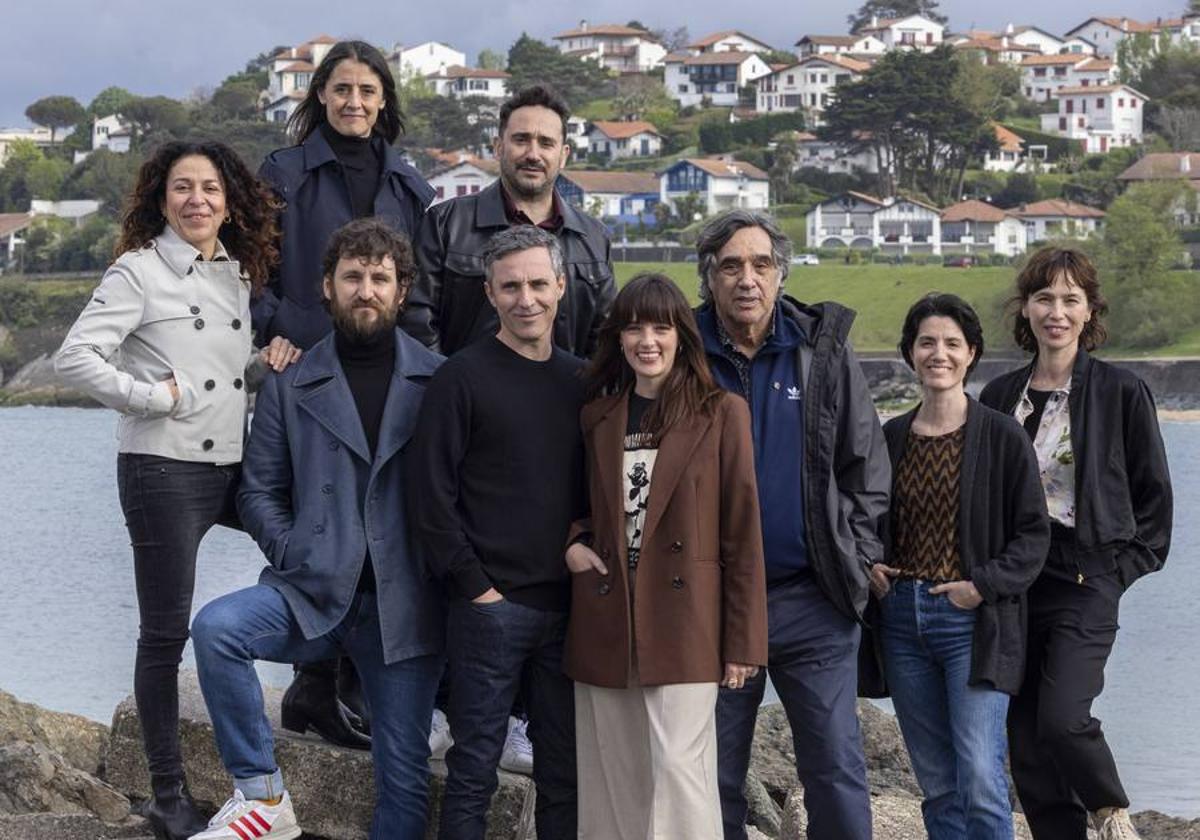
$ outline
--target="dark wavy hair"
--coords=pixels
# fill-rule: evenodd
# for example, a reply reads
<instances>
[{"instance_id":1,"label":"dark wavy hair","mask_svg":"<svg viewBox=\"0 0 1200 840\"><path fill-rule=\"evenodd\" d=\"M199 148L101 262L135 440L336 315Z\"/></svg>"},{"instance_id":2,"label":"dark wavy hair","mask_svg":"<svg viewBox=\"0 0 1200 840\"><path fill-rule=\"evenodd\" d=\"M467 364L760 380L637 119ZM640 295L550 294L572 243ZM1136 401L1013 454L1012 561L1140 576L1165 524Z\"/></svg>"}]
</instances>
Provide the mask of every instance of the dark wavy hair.
<instances>
[{"instance_id":1,"label":"dark wavy hair","mask_svg":"<svg viewBox=\"0 0 1200 840\"><path fill-rule=\"evenodd\" d=\"M945 317L954 321L962 331L968 347L974 350L974 358L968 367L964 378L965 382L981 360L984 350L984 339L982 326L974 309L964 299L952 294L932 292L919 299L909 309L902 328L902 335L898 347L905 361L911 369L915 369L912 353L918 336L921 323L928 317Z\"/></svg>"},{"instance_id":2,"label":"dark wavy hair","mask_svg":"<svg viewBox=\"0 0 1200 840\"><path fill-rule=\"evenodd\" d=\"M557 114L561 121L562 133L561 139L565 144L569 129L570 110L565 100L551 87L540 84L535 84L517 91L501 105L498 117L498 135L503 136L512 113L519 108L536 106L545 107Z\"/></svg>"},{"instance_id":3,"label":"dark wavy hair","mask_svg":"<svg viewBox=\"0 0 1200 840\"><path fill-rule=\"evenodd\" d=\"M378 218L368 217L352 221L338 229L332 234L323 257L322 272L324 277L332 278L341 259L347 257L354 257L374 264L389 256L393 259L398 285L403 292L403 301L407 303L407 297L417 270L413 249L409 240L405 235L394 230Z\"/></svg>"},{"instance_id":4,"label":"dark wavy hair","mask_svg":"<svg viewBox=\"0 0 1200 840\"><path fill-rule=\"evenodd\" d=\"M678 337L678 346L673 366L658 397L642 419L642 430L650 433L656 441L676 422L694 413L712 413L721 391L712 377L694 315L684 295L667 276L656 273L640 273L629 281L619 292L608 316L598 333L597 348L586 374L585 383L587 400L630 390L636 382L636 375L626 360L620 344L621 332L626 326L637 323L668 324L675 327Z\"/></svg>"},{"instance_id":5,"label":"dark wavy hair","mask_svg":"<svg viewBox=\"0 0 1200 840\"><path fill-rule=\"evenodd\" d=\"M1078 249L1064 247L1046 246L1034 253L1028 260L1016 279L1016 294L1009 300L1008 305L1014 321L1013 333L1016 344L1028 352L1037 353L1038 345L1029 320L1021 314L1021 308L1035 293L1050 286L1061 275L1084 291L1092 311L1091 318L1083 325L1078 344L1089 352L1102 345L1107 338L1107 331L1101 320L1108 310L1108 304L1100 289L1097 268L1089 257Z\"/></svg>"},{"instance_id":6,"label":"dark wavy hair","mask_svg":"<svg viewBox=\"0 0 1200 840\"><path fill-rule=\"evenodd\" d=\"M368 65L381 82L382 103L371 133L380 135L392 145L404 130L403 115L400 108L395 79L385 58L377 48L362 40L340 41L330 49L314 72L304 99L288 120L287 129L298 143L302 142L323 123L327 122L326 107L317 96L324 88L337 65L344 60L350 59Z\"/></svg>"},{"instance_id":7,"label":"dark wavy hair","mask_svg":"<svg viewBox=\"0 0 1200 840\"><path fill-rule=\"evenodd\" d=\"M243 276L250 278L252 296L258 297L279 259L277 214L281 205L271 189L251 172L232 148L218 141L171 141L156 147L141 166L134 187L126 199L120 233L114 249L114 258L128 251L142 248L164 231L165 221L162 209L170 170L180 158L195 155L206 157L220 174L225 192L228 221L223 222L218 231L219 238L231 257L239 261Z\"/></svg>"}]
</instances>

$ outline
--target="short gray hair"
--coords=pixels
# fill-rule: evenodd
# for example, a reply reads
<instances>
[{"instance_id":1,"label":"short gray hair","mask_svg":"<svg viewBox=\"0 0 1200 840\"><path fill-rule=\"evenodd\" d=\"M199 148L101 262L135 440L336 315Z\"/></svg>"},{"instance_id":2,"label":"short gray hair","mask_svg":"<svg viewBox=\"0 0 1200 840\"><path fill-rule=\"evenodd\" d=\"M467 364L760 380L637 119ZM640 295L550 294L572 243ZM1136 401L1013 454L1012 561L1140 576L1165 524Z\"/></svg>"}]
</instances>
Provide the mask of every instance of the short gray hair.
<instances>
[{"instance_id":1,"label":"short gray hair","mask_svg":"<svg viewBox=\"0 0 1200 840\"><path fill-rule=\"evenodd\" d=\"M557 237L541 228L527 224L517 224L493 235L488 241L483 252L483 259L486 279L491 280L494 263L514 253L537 248L545 248L549 254L552 269L556 278L564 277L564 261L562 249Z\"/></svg>"},{"instance_id":2,"label":"short gray hair","mask_svg":"<svg viewBox=\"0 0 1200 840\"><path fill-rule=\"evenodd\" d=\"M713 218L702 228L697 241L698 263L697 268L700 279L699 294L702 301L711 302L710 281L715 270L717 254L739 230L752 227L761 228L768 236L771 242L773 262L780 273L780 291L790 271L791 243L770 214L761 211L742 209L732 209Z\"/></svg>"}]
</instances>

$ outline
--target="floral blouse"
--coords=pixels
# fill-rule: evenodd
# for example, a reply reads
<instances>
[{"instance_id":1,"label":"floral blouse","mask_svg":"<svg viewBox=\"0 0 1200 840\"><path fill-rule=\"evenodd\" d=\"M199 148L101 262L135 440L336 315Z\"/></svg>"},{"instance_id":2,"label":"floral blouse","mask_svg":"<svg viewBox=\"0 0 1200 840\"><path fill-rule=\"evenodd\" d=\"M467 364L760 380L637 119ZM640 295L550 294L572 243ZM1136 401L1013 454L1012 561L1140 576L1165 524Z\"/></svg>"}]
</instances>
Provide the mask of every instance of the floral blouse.
<instances>
[{"instance_id":1,"label":"floral blouse","mask_svg":"<svg viewBox=\"0 0 1200 840\"><path fill-rule=\"evenodd\" d=\"M1046 404L1034 441L1034 445L1050 518L1067 527L1075 527L1075 465L1071 439L1069 396L1071 384L1069 380L1063 387L1052 390ZM1027 381L1014 412L1015 418L1022 424L1034 410L1034 406L1028 395L1029 385Z\"/></svg>"}]
</instances>

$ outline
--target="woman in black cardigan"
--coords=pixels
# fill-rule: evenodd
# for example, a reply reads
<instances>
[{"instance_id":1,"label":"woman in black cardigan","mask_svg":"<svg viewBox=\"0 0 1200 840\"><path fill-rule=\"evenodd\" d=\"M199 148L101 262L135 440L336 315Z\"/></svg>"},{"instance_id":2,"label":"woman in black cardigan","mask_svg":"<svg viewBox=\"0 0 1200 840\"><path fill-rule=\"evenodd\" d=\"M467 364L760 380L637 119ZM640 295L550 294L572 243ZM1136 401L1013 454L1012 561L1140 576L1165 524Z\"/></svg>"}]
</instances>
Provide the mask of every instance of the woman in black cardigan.
<instances>
[{"instance_id":1,"label":"woman in black cardigan","mask_svg":"<svg viewBox=\"0 0 1200 840\"><path fill-rule=\"evenodd\" d=\"M1010 708L1008 724L1013 779L1036 840L1085 840L1089 812L1102 840L1137 838L1127 814L1128 800L1098 720L1091 716L1091 705L1103 687L1105 664L1116 636L1120 595L1136 578L1161 567L1169 550L1172 520L1172 489L1153 399L1145 383L1131 373L1092 358L1088 352L1103 342L1106 334L1100 320L1107 309L1092 262L1078 250L1048 247L1033 255L1017 279L1015 338L1019 346L1036 354L1030 365L995 379L982 391L981 402L1018 418L1034 442L1052 524L1052 539L1044 570L1030 591L1029 653L1023 687Z\"/></svg>"},{"instance_id":2,"label":"woman in black cardigan","mask_svg":"<svg viewBox=\"0 0 1200 840\"><path fill-rule=\"evenodd\" d=\"M913 305L905 319L900 350L922 385L922 401L915 409L888 422L884 428L894 473L885 563L875 564L871 572L872 592L879 601L876 619L884 670L904 739L925 798L922 808L928 836L934 840L1011 840L1013 829L1005 769L1005 721L1010 695L1018 689L1023 671L1025 591L1039 573L1049 542L1049 526L1034 453L1017 422L967 397L963 384L983 353L983 337L978 318L969 305L954 295L930 294Z\"/></svg>"}]
</instances>

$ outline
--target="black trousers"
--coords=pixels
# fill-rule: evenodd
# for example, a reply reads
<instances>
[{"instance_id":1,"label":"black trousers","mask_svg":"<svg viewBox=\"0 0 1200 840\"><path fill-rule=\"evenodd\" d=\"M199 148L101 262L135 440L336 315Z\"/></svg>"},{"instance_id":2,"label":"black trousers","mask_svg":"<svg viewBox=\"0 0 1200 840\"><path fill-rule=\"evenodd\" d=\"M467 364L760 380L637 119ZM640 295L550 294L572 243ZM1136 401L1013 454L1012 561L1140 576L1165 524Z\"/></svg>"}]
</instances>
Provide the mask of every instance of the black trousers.
<instances>
[{"instance_id":1,"label":"black trousers","mask_svg":"<svg viewBox=\"0 0 1200 840\"><path fill-rule=\"evenodd\" d=\"M183 778L178 729L178 672L189 630L197 551L201 540L215 523L237 527L235 500L241 465L222 466L182 461L151 455L123 453L118 456L117 472L120 501L131 540L140 623L134 674L134 691L150 773L155 778Z\"/></svg>"},{"instance_id":2,"label":"black trousers","mask_svg":"<svg viewBox=\"0 0 1200 840\"><path fill-rule=\"evenodd\" d=\"M1109 807L1127 807L1129 803L1099 721L1091 713L1092 703L1104 688L1104 669L1118 630L1119 599L1124 589L1115 572L1077 581L1069 547L1053 542L1047 567L1028 593L1030 616L1026 670L1021 692L1011 700L1008 717L1011 770L1020 800L1035 840L1086 840L1087 812Z\"/></svg>"}]
</instances>

